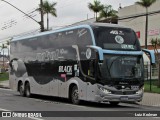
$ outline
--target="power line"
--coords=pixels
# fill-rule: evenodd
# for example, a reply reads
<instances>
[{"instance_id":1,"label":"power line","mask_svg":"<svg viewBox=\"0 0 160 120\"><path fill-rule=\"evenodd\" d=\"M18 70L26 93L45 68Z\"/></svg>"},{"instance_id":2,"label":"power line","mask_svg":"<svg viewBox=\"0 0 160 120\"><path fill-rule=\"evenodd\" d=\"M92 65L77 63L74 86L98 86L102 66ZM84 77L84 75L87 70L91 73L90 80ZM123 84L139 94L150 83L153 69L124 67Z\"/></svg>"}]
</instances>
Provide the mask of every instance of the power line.
<instances>
[{"instance_id":1,"label":"power line","mask_svg":"<svg viewBox=\"0 0 160 120\"><path fill-rule=\"evenodd\" d=\"M13 22L9 23L9 26L3 26L4 28L3 27L4 30L12 27L15 25L17 25L18 22L20 22L19 18L17 21L15 21L14 25ZM32 14L28 16L32 17L36 17L38 14L35 13L36 11L34 7L33 11L32 11L28 14ZM70 1L68 3L70 4L66 4L63 6L58 7L57 9L61 8L65 8L73 4L76 4L72 2L73 3L69 3ZM68 25L60 25L58 26L54 26L55 27L64 27ZM28 18L27 16L26 18L24 14L22 17L24 19ZM78 2L79 4L80 2L80 0ZM77 0L76 3L77 4ZM53 26L52 26L52 27L53 27Z\"/></svg>"},{"instance_id":2,"label":"power line","mask_svg":"<svg viewBox=\"0 0 160 120\"><path fill-rule=\"evenodd\" d=\"M8 4L16 9L30 18L37 23L40 24L38 21L31 17L23 11L15 6L11 4L11 3L4 0L0 0Z\"/></svg>"},{"instance_id":3,"label":"power line","mask_svg":"<svg viewBox=\"0 0 160 120\"><path fill-rule=\"evenodd\" d=\"M146 13L143 13L139 14L128 16L118 18L118 20L122 20L134 18L145 16L147 15ZM160 13L160 10L156 11L153 11L148 13L148 15L153 15L156 14Z\"/></svg>"},{"instance_id":4,"label":"power line","mask_svg":"<svg viewBox=\"0 0 160 120\"><path fill-rule=\"evenodd\" d=\"M24 21L26 19L30 18L28 16L32 17L32 18L35 18L38 15L38 13L35 13L36 10L35 8L34 9L32 9L26 12L26 14L28 14L28 16L24 15L21 17L21 19L18 18L18 19L12 18L10 20L8 20L2 23L1 24L2 27L0 28L0 30L6 30L17 25L19 22ZM16 17L17 18L17 17Z\"/></svg>"},{"instance_id":5,"label":"power line","mask_svg":"<svg viewBox=\"0 0 160 120\"><path fill-rule=\"evenodd\" d=\"M65 3L69 3L70 4L61 5L63 6L59 6L56 8L60 10L58 11L62 10L58 8L65 8L69 6L75 4L77 4L82 3L87 1L83 1L79 0L78 2L76 1L77 2L72 2L72 0L68 1L65 1ZM29 13L25 12L28 14L33 13L31 12L36 12L36 9L39 7L37 6L38 7L31 10L34 10ZM35 14L33 15L34 17L38 15L39 14ZM22 16L25 17L25 15ZM80 3L80 1L81 1L81 2ZM16 16L16 18L17 18L17 17ZM27 17L26 16L26 18L27 18ZM14 18L13 17L13 19L14 19Z\"/></svg>"},{"instance_id":6,"label":"power line","mask_svg":"<svg viewBox=\"0 0 160 120\"><path fill-rule=\"evenodd\" d=\"M30 17L35 17L40 14L36 13L33 13L37 11L35 10L39 7L32 9L32 11L26 12ZM57 8L57 9L61 8L64 8L69 6L73 4L76 4L72 2L73 3L66 4ZM29 17L25 15L21 16L26 19ZM6 29L6 27L3 27L3 29ZM71 0L69 1L70 2L71 2ZM77 5L77 0L76 3ZM13 17L12 19L14 19ZM79 0L79 1L80 1L81 0ZM85 1L84 0L84 2L85 2ZM79 2L78 1L78 3L79 3ZM61 10L62 9L60 9L60 10ZM30 14L31 14L31 15L30 16ZM17 17L16 16L16 18L17 18ZM24 19L23 18L23 20L24 20ZM10 28L10 27L9 26L9 28ZM68 1L67 1L67 2L68 2Z\"/></svg>"}]
</instances>

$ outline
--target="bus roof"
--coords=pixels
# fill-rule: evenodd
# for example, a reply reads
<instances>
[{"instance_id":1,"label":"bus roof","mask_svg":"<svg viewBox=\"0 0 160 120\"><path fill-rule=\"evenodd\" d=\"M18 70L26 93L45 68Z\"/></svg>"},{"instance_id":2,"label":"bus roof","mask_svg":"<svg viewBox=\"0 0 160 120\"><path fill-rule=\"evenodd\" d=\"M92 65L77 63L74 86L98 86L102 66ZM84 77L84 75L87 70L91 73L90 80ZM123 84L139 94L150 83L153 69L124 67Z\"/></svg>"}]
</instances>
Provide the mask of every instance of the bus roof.
<instances>
[{"instance_id":1,"label":"bus roof","mask_svg":"<svg viewBox=\"0 0 160 120\"><path fill-rule=\"evenodd\" d=\"M79 28L87 28L91 30L92 27L104 26L107 27L114 27L125 28L129 28L127 27L121 26L117 24L113 24L103 23L88 23L86 24L72 25L71 25L67 27L55 30L49 31L44 32L36 34L37 35L31 35L23 37L15 38L12 39L11 42L22 40L36 37L47 35L54 33L61 32L69 30L71 30Z\"/></svg>"}]
</instances>

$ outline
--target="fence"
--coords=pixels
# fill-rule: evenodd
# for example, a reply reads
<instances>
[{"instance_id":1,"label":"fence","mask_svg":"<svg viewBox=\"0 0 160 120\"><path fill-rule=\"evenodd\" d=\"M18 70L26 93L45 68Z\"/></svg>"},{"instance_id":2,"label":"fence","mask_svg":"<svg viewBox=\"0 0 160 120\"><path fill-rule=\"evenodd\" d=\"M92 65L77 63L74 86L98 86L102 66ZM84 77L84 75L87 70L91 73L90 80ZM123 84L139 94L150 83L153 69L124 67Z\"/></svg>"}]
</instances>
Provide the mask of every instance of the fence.
<instances>
[{"instance_id":1,"label":"fence","mask_svg":"<svg viewBox=\"0 0 160 120\"><path fill-rule=\"evenodd\" d=\"M155 92L157 93L158 92L159 94L160 90L160 89L157 88L158 82L158 64L153 65L149 65L151 64L147 62L145 63L144 64L144 68L145 72L144 70L145 80L145 91L152 92L150 91Z\"/></svg>"},{"instance_id":2,"label":"fence","mask_svg":"<svg viewBox=\"0 0 160 120\"><path fill-rule=\"evenodd\" d=\"M150 65L150 63L149 62L145 62L144 65L144 72L145 80L149 80L150 78L150 73L151 75L151 79L158 79L158 65L157 64L155 65Z\"/></svg>"}]
</instances>

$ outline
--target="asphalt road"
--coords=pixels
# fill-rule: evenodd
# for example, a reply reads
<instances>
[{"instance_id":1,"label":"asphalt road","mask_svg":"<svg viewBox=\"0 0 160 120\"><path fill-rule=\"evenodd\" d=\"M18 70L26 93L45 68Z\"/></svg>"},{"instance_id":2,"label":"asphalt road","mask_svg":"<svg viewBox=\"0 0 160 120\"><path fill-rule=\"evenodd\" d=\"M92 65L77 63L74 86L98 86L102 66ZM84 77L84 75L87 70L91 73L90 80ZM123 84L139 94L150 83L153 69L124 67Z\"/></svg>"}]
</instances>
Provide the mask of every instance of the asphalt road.
<instances>
[{"instance_id":1,"label":"asphalt road","mask_svg":"<svg viewBox=\"0 0 160 120\"><path fill-rule=\"evenodd\" d=\"M111 106L111 105L106 103L106 104L95 103L85 102L84 101L82 105L75 105L71 104L68 100L60 98L50 97L45 96L35 95L31 98L22 97L16 92L9 89L0 89L0 111L5 112L14 111L15 113L18 112L23 111L23 112L27 111L29 112L33 111L38 112L42 112L42 119L41 117L35 118L30 117L28 118L0 118L0 120L27 120L77 120L127 120L159 120L160 118L156 117L117 117L118 114L123 116L122 112L124 115L139 113L139 111L143 113L148 113L154 111L160 111L160 107L140 106L142 105L134 104L121 103L117 106ZM65 114L65 116L63 117L43 117L43 112L45 111L50 111L46 113L53 115L53 114L56 115L60 114L61 115ZM105 117L101 116L101 114L106 115L104 114L108 114L113 117ZM77 115L80 117L65 117L71 114L72 115ZM52 112L54 111L61 111L59 112ZM74 111L72 112L67 112L69 111ZM99 115L100 117L95 117ZM109 112L109 111L113 111L114 112ZM93 111L91 112L88 111ZM87 117L84 116L86 115Z\"/></svg>"}]
</instances>

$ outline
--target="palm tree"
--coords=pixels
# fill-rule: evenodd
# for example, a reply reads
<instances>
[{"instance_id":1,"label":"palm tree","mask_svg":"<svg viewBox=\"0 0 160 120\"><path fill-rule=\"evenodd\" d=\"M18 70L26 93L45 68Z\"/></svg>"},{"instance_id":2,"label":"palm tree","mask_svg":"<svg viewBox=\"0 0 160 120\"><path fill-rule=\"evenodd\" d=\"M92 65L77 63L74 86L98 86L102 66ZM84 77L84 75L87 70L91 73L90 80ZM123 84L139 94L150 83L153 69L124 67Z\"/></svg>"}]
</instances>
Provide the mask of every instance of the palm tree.
<instances>
[{"instance_id":1,"label":"palm tree","mask_svg":"<svg viewBox=\"0 0 160 120\"><path fill-rule=\"evenodd\" d=\"M8 49L8 60L10 60L10 56L9 58L10 54L9 56L10 52L9 45L10 47L10 41L8 41L6 42L6 46Z\"/></svg>"},{"instance_id":2,"label":"palm tree","mask_svg":"<svg viewBox=\"0 0 160 120\"><path fill-rule=\"evenodd\" d=\"M100 12L100 14L99 19L103 18L107 18L111 20L114 18L115 18L119 17L117 15L118 12L117 11L113 9L111 5L105 5L104 7Z\"/></svg>"},{"instance_id":3,"label":"palm tree","mask_svg":"<svg viewBox=\"0 0 160 120\"><path fill-rule=\"evenodd\" d=\"M55 6L56 6L57 3L55 2L49 3L48 1L44 1L42 7L43 13L46 14L47 14L47 30L49 30L49 14L50 14L55 17L57 17L56 10ZM40 8L36 9L39 11L40 11Z\"/></svg>"},{"instance_id":4,"label":"palm tree","mask_svg":"<svg viewBox=\"0 0 160 120\"><path fill-rule=\"evenodd\" d=\"M97 21L97 13L101 11L104 7L101 3L100 1L96 0L94 0L94 3L93 4L91 3L88 4L88 8L95 13L96 17L96 23Z\"/></svg>"},{"instance_id":5,"label":"palm tree","mask_svg":"<svg viewBox=\"0 0 160 120\"><path fill-rule=\"evenodd\" d=\"M2 44L2 46L0 46L1 48L1 52L3 49L3 69L4 67L4 49L8 47L4 45L6 44Z\"/></svg>"},{"instance_id":6,"label":"palm tree","mask_svg":"<svg viewBox=\"0 0 160 120\"><path fill-rule=\"evenodd\" d=\"M155 0L141 0L135 3L141 6L146 8L146 19L145 32L145 47L147 50L147 39L148 25L148 7L149 7L155 2L157 1Z\"/></svg>"}]
</instances>

